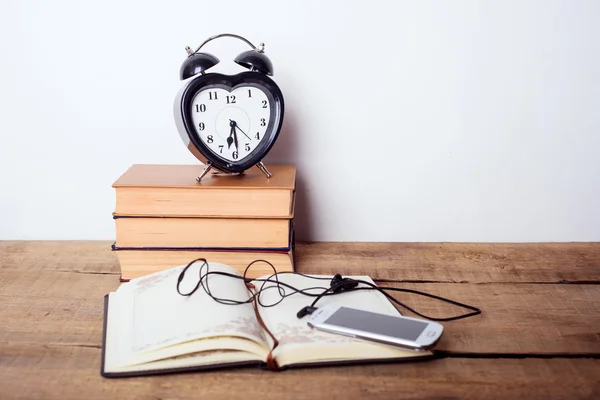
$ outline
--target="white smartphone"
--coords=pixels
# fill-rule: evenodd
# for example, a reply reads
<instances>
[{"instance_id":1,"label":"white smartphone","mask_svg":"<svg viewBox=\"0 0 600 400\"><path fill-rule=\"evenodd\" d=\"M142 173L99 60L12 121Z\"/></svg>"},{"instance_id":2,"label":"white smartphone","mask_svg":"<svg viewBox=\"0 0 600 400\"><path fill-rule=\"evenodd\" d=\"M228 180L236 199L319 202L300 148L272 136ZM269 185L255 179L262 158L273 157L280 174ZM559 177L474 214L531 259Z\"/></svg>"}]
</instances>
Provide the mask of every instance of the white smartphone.
<instances>
[{"instance_id":1,"label":"white smartphone","mask_svg":"<svg viewBox=\"0 0 600 400\"><path fill-rule=\"evenodd\" d=\"M443 332L443 326L439 323L413 318L401 316L394 316L366 311L342 306L323 306L314 311L309 317L307 322L310 327L319 330L372 341L414 350L428 350L436 344Z\"/></svg>"}]
</instances>

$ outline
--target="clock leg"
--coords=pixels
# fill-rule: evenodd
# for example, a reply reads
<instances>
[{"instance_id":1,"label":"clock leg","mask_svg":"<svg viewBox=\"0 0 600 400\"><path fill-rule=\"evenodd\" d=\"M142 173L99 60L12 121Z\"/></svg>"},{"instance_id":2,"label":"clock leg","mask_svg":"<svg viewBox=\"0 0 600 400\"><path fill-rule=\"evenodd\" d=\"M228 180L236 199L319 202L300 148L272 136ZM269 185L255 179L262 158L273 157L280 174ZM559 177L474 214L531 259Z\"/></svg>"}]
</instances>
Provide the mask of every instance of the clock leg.
<instances>
[{"instance_id":1,"label":"clock leg","mask_svg":"<svg viewBox=\"0 0 600 400\"><path fill-rule=\"evenodd\" d=\"M212 166L210 162L208 162L205 166L205 167L199 176L196 178L197 182L200 182L203 177L211 170Z\"/></svg>"},{"instance_id":2,"label":"clock leg","mask_svg":"<svg viewBox=\"0 0 600 400\"><path fill-rule=\"evenodd\" d=\"M272 176L273 175L269 172L261 160L260 162L256 164L259 169L265 174L267 178L271 178Z\"/></svg>"}]
</instances>

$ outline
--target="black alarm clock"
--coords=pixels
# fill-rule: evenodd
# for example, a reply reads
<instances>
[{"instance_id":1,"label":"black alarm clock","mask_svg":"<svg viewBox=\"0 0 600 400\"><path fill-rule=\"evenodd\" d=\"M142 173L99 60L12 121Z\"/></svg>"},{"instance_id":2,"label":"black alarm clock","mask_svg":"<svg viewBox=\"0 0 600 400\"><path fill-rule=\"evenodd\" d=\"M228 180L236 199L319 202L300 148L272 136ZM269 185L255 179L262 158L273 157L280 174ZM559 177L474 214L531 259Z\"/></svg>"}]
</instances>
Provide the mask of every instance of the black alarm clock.
<instances>
[{"instance_id":1,"label":"black alarm clock","mask_svg":"<svg viewBox=\"0 0 600 400\"><path fill-rule=\"evenodd\" d=\"M206 40L194 51L186 47L188 55L180 69L180 79L185 82L174 100L174 115L177 128L184 143L190 152L206 166L197 179L199 181L213 168L222 174L239 174L256 165L269 179L271 175L262 161L275 142L281 129L284 113L284 100L281 90L270 77L273 73L272 63L265 54L263 42L257 47L241 36L227 33L212 36ZM249 70L233 75L226 75L207 71L220 62L214 55L198 51L209 41L225 36L240 39L247 43L252 49L239 54L233 61Z\"/></svg>"}]
</instances>

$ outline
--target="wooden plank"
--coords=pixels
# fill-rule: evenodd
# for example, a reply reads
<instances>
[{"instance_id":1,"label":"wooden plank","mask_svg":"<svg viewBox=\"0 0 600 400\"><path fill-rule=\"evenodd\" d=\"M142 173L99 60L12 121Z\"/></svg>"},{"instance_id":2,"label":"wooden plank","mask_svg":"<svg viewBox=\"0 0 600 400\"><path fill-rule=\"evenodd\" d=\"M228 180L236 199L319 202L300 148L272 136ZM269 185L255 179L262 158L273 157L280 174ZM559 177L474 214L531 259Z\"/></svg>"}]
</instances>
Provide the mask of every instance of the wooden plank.
<instances>
[{"instance_id":1,"label":"wooden plank","mask_svg":"<svg viewBox=\"0 0 600 400\"><path fill-rule=\"evenodd\" d=\"M411 363L290 370L277 373L250 368L140 378L106 379L99 376L100 350L96 348L65 346L23 345L0 343L0 399L30 398L49 399L125 399L142 398L161 399L168 398L191 399L270 399L279 400L283 398L326 399L342 397L346 399L388 399L392 398L421 399L476 399L591 399L600 397L600 359L471 359L451 358Z\"/></svg>"},{"instance_id":2,"label":"wooden plank","mask_svg":"<svg viewBox=\"0 0 600 400\"><path fill-rule=\"evenodd\" d=\"M298 243L296 247L297 271L307 273L355 275L367 273L375 279L401 281L467 282L471 283L496 282L600 282L600 243L487 244L483 243ZM10 241L0 241L0 268L19 270L55 270L88 273L100 273L119 274L118 260L110 249L111 241L54 241L48 242Z\"/></svg>"},{"instance_id":3,"label":"wooden plank","mask_svg":"<svg viewBox=\"0 0 600 400\"><path fill-rule=\"evenodd\" d=\"M297 259L298 271L306 273L340 273L344 275L356 275L367 272L375 279L383 280L404 281L465 282L471 283L492 282L559 282L600 281L600 243L307 243L297 245Z\"/></svg>"},{"instance_id":4,"label":"wooden plank","mask_svg":"<svg viewBox=\"0 0 600 400\"><path fill-rule=\"evenodd\" d=\"M67 272L109 274L120 275L120 268L117 259L111 249L112 242L108 241L0 241L0 270L11 269L25 271L33 271L50 270Z\"/></svg>"},{"instance_id":5,"label":"wooden plank","mask_svg":"<svg viewBox=\"0 0 600 400\"><path fill-rule=\"evenodd\" d=\"M438 346L440 350L458 353L515 354L600 354L600 285L496 284L386 284L390 286L420 290L483 308L483 314L469 319L444 323L445 332ZM98 346L101 342L102 303L103 295L119 286L116 276L66 273L54 271L17 271L5 270L0 273L0 340L27 343L66 343ZM454 315L464 312L455 307L416 295L398 293L397 297L418 311L435 317Z\"/></svg>"},{"instance_id":6,"label":"wooden plank","mask_svg":"<svg viewBox=\"0 0 600 400\"><path fill-rule=\"evenodd\" d=\"M0 310L0 342L26 342L56 344L56 343L81 344L96 346L101 346L103 314L103 294L118 288L118 277L113 275L89 275L51 271L13 272L0 271Z\"/></svg>"},{"instance_id":7,"label":"wooden plank","mask_svg":"<svg viewBox=\"0 0 600 400\"><path fill-rule=\"evenodd\" d=\"M443 322L444 333L436 349L453 353L504 354L549 354L560 355L587 354L600 355L600 285L501 284L413 284L383 283L379 285L417 290L452 299L482 309L482 314L462 320ZM445 317L462 314L468 311L461 308L413 294L394 294L394 297L402 301L422 314L433 317ZM401 310L404 315L416 316L408 312Z\"/></svg>"}]
</instances>

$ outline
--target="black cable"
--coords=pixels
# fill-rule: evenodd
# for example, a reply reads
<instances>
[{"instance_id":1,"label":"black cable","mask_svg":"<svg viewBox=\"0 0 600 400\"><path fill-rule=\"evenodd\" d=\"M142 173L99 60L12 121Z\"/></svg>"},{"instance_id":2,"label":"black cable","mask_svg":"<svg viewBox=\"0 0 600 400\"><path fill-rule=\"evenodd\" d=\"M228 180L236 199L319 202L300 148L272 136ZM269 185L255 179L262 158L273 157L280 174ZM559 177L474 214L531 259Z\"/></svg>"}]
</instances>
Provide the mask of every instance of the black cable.
<instances>
[{"instance_id":1,"label":"black cable","mask_svg":"<svg viewBox=\"0 0 600 400\"><path fill-rule=\"evenodd\" d=\"M323 297L360 290L377 290L394 303L423 318L435 321L452 321L462 319L481 314L481 310L479 308L439 296L411 289L380 287L370 282L358 279L344 278L338 273L332 278L317 277L296 272L277 272L274 266L266 260L255 260L246 267L242 276L220 271L210 271L208 261L204 258L199 258L186 265L178 277L177 286L178 293L183 296L191 296L201 287L214 300L222 304L237 305L251 303L256 300L263 308L272 307L280 303L286 298L295 294L299 294L315 298L312 304L304 308L298 312L298 319L316 310L315 304ZM441 301L470 310L472 312L456 316L443 318L430 317L417 311L390 295L387 291L410 293L427 297ZM216 297L211 291L207 280L210 275L225 276L241 280L248 284L252 282L262 282L260 288L254 291L248 289L251 295L248 299L241 301ZM316 280L326 280L330 281L329 287L316 286L304 289L298 289L279 280L279 275L292 274ZM189 293L181 293L180 285L188 269L198 261L202 261L199 271L199 278L194 288ZM247 277L248 270L257 262L264 262L272 268L273 274L266 278L260 279L252 279ZM269 289L277 289L280 299L272 304L264 304L261 299L261 295ZM309 293L318 289L322 290L321 294ZM264 287L268 283L275 283L274 286ZM286 293L285 288L290 289L291 293ZM367 287L359 287L359 284L367 285ZM207 271L203 273L205 266Z\"/></svg>"},{"instance_id":2,"label":"black cable","mask_svg":"<svg viewBox=\"0 0 600 400\"><path fill-rule=\"evenodd\" d=\"M329 278L317 277L295 272L277 272L274 266L269 262L265 260L255 260L246 267L243 276L219 271L209 271L208 261L203 258L199 258L186 265L178 277L177 286L178 293L183 296L189 296L196 292L200 287L215 301L222 304L235 305L245 304L254 302L255 297L260 305L265 308L272 307L280 303L286 298L297 293L311 297L325 296L334 294L336 293L324 294L319 294L311 293L308 291L319 289L324 291L328 288L324 286L318 286L302 289L298 289L284 282L279 281L278 276L285 274L293 274L317 280L330 280ZM256 282L262 282L260 289L256 290L248 299L243 301L230 299L224 299L213 295L208 284L208 276L213 275L225 276L244 281L245 283ZM187 271L192 265L201 260L202 264L199 270L199 279L195 286L189 293L181 293L180 285ZM262 262L266 263L273 269L274 273L265 279L253 279L247 277L248 270L255 262ZM277 289L281 298L276 303L270 304L264 304L260 295L269 289ZM284 288L288 288L293 292L286 294ZM275 286L264 287L268 283L275 283ZM206 272L202 272L206 266Z\"/></svg>"},{"instance_id":3,"label":"black cable","mask_svg":"<svg viewBox=\"0 0 600 400\"><path fill-rule=\"evenodd\" d=\"M377 290L385 296L391 301L397 304L415 314L424 318L435 321L451 321L465 318L477 315L482 312L479 308L439 296L411 289L380 287L370 282L356 279L344 278L350 280L347 282L340 282L331 286L327 291L317 297L309 307L314 308L316 303L328 292L336 292L337 289L343 288L350 282L367 285L370 287L356 287L343 290L343 292L365 290ZM428 316L418 312L385 292L387 291L392 291L410 293L419 295L431 298L471 310L471 313L463 314L458 316L443 318L439 318Z\"/></svg>"}]
</instances>

